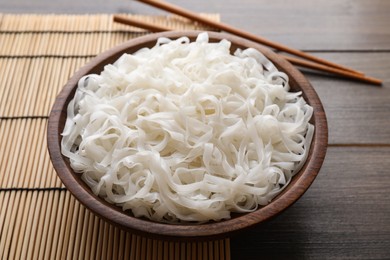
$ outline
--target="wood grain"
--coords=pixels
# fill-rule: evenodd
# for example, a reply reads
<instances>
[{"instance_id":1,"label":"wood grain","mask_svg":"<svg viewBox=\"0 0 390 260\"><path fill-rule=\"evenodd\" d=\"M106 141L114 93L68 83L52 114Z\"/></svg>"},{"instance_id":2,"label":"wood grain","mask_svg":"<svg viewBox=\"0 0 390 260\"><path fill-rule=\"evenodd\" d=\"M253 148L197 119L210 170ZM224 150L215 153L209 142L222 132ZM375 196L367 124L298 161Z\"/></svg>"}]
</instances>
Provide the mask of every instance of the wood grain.
<instances>
[{"instance_id":1,"label":"wood grain","mask_svg":"<svg viewBox=\"0 0 390 260\"><path fill-rule=\"evenodd\" d=\"M318 53L318 55L349 65L372 75L383 79L385 84L381 87L376 87L349 80L322 76L316 73L304 73L311 82L322 100L328 117L330 135L329 136L329 144L390 144L390 104L389 100L390 92L390 53L353 53Z\"/></svg>"},{"instance_id":2,"label":"wood grain","mask_svg":"<svg viewBox=\"0 0 390 260\"><path fill-rule=\"evenodd\" d=\"M236 0L189 1L169 0L170 2L201 13L221 13L222 21L270 39L300 50L390 50L390 40L389 28L390 20L388 13L390 2L381 0L340 0L336 1L320 0L315 1L299 0L295 1L243 0L238 5ZM64 2L60 1L40 0L32 2L25 0L18 0L14 1L0 1L0 12L15 12L24 13L28 12L35 13L118 13L147 14L165 14L162 12L133 1L118 0L108 3L102 0L95 0L80 1L72 0Z\"/></svg>"},{"instance_id":3,"label":"wood grain","mask_svg":"<svg viewBox=\"0 0 390 260\"><path fill-rule=\"evenodd\" d=\"M195 23L201 23L209 25L214 28L234 34L272 48L279 52L282 51L295 54L299 57L294 57L290 55L279 54L285 59L294 65L302 68L307 68L312 70L340 76L354 80L375 85L382 85L382 80L371 77L359 72L338 64L332 63L322 58L320 58L309 53L296 50L270 41L240 29L237 29L229 25L218 22L213 22L208 19L176 6L168 5L165 1L162 9L168 10L175 14L182 15L189 18ZM164 27L153 23L142 22L136 19L119 15L114 15L112 21L129 26L141 28L151 32L156 32L171 31L172 29L168 27ZM164 2L139 0L138 1L146 3L160 4ZM309 60L302 59L302 57L309 59Z\"/></svg>"},{"instance_id":4,"label":"wood grain","mask_svg":"<svg viewBox=\"0 0 390 260\"><path fill-rule=\"evenodd\" d=\"M389 173L390 163L390 148L378 148L368 147L364 148L350 147L336 148L330 147L322 170L309 190L295 205L272 221L254 229L243 235L231 238L232 259L240 259L241 254L245 254L245 259L256 259L260 254L263 259L388 259L390 252L390 201L389 190L390 177Z\"/></svg>"},{"instance_id":5,"label":"wood grain","mask_svg":"<svg viewBox=\"0 0 390 260\"><path fill-rule=\"evenodd\" d=\"M276 42L270 40L250 32L251 31L246 31L223 22L206 19L195 12L170 3L165 1L143 0L136 0L143 3L154 7L186 18L196 23L205 24L209 26L217 29L255 42L274 49L275 50L281 51L306 59L319 64L325 65L331 68L344 70L356 76L363 76L361 73L353 70L320 58L314 56L307 52L304 52ZM289 60L289 56L286 56L285 59ZM304 61L299 64L306 64Z\"/></svg>"},{"instance_id":6,"label":"wood grain","mask_svg":"<svg viewBox=\"0 0 390 260\"><path fill-rule=\"evenodd\" d=\"M389 147L383 147L390 144L389 71L390 35L389 31L390 17L390 1L374 0L320 0L316 1L302 0L293 1L269 0L242 0L238 5L236 0L186 1L168 0L196 12L209 12L221 14L222 21L292 47L304 50L316 50L315 54L330 60L356 68L371 75L385 80L382 88L371 88L366 85L336 78L325 77L312 73L305 73L323 101L329 121L331 147L328 152L325 163L317 179L300 201L274 220L248 233L234 237L231 241L232 259L284 259L390 259L389 236L390 232L388 184L389 168ZM15 0L13 1L0 1L0 12L31 13L106 13L165 14L154 9L135 2L122 0L108 2L101 0L89 0L83 1ZM101 248L97 242L101 241L99 230L103 230L104 225L99 228L99 223L91 227L94 232L89 244L96 245L92 247L91 256L101 255ZM62 248L66 247L69 236L65 238L61 228L57 230L58 246L51 253L52 259L60 257ZM10 204L2 204L8 206L0 208L0 216L11 222L11 214L6 213ZM181 245L175 243L174 250L177 260L181 256L185 257L185 251L180 251ZM39 243L35 238L40 229L30 231L30 244ZM26 250L28 259L39 253L31 247L22 247ZM19 198L14 192L0 192L0 201L10 196ZM129 259L131 249L122 244L121 254ZM5 236L9 226L4 226L0 223L0 231ZM214 259L212 243L208 245L210 259ZM38 213L41 206L39 199L34 211ZM59 223L59 227L66 227L70 222ZM126 234L123 241L131 241ZM0 25L3 18L0 13Z\"/></svg>"}]
</instances>

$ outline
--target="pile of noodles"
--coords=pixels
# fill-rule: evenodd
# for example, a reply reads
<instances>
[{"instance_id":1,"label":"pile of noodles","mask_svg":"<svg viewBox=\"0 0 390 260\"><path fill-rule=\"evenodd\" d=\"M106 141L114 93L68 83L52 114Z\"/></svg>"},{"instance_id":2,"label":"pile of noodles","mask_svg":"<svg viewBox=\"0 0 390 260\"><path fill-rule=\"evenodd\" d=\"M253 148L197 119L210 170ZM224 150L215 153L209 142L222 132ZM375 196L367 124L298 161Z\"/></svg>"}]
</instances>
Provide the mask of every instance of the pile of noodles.
<instances>
[{"instance_id":1,"label":"pile of noodles","mask_svg":"<svg viewBox=\"0 0 390 260\"><path fill-rule=\"evenodd\" d=\"M144 217L157 221L168 222L191 221L197 222L216 221L229 218L232 212L249 212L269 203L289 182L294 174L301 168L307 156L314 129L309 122L313 111L299 93L289 92L288 76L278 70L268 59L255 49L237 50L234 55L230 54L230 42L226 40L209 44L207 33L201 33L194 43L185 37L175 40L160 38L154 47L142 49L133 54L124 54L114 64L106 65L101 75L88 75L80 80L74 99L69 103L66 122L62 140L62 153L70 159L71 167L77 172L82 173L82 178L94 192L109 202L131 210L136 217Z\"/></svg>"}]
</instances>

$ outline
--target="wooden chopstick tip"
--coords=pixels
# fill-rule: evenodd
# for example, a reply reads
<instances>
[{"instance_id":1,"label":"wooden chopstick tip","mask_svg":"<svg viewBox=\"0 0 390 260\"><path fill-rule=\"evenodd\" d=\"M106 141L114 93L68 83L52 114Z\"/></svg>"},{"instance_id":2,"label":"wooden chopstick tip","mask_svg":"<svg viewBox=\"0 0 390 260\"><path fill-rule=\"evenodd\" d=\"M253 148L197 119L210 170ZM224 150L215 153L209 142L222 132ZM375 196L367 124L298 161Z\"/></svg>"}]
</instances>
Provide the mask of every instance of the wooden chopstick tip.
<instances>
[{"instance_id":1,"label":"wooden chopstick tip","mask_svg":"<svg viewBox=\"0 0 390 260\"><path fill-rule=\"evenodd\" d=\"M383 81L379 79L367 76L365 76L364 79L365 82L371 83L378 86L383 86Z\"/></svg>"},{"instance_id":2,"label":"wooden chopstick tip","mask_svg":"<svg viewBox=\"0 0 390 260\"><path fill-rule=\"evenodd\" d=\"M279 54L287 60L296 65L316 70L323 71L329 73L338 75L347 78L380 86L383 84L382 80L367 76L360 72L354 71L349 69L347 70L342 66L334 67L309 60L302 59L295 57L287 56ZM142 21L138 21L130 17L126 17L115 15L113 17L114 22L116 22L145 29L154 32L158 32L169 31L173 30L173 29L162 26L149 23ZM137 0L143 2L154 2L156 1Z\"/></svg>"}]
</instances>

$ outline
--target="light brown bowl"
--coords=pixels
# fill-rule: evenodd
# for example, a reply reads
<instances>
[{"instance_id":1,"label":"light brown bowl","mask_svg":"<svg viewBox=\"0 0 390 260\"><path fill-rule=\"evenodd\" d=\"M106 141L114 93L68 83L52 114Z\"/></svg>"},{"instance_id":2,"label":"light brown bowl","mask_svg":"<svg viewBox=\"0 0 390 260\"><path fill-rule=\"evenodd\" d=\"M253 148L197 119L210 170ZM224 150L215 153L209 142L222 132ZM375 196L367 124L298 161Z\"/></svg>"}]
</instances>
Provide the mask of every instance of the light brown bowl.
<instances>
[{"instance_id":1,"label":"light brown bowl","mask_svg":"<svg viewBox=\"0 0 390 260\"><path fill-rule=\"evenodd\" d=\"M326 116L319 98L310 84L302 74L289 63L267 48L241 38L221 33L209 32L210 41L218 41L226 39L232 42L232 52L237 48L244 49L250 47L257 49L269 58L278 68L289 76L291 91L302 91L305 99L315 110L311 121L315 126L315 132L307 160L301 171L294 176L292 182L268 205L260 208L252 213L234 214L231 219L218 222L211 222L203 224L169 224L159 223L144 219L134 217L128 212L123 212L120 207L110 204L92 193L91 189L80 179L81 175L74 172L71 168L68 159L61 154L61 135L67 115L67 105L74 95L79 79L86 74L100 73L105 65L112 63L118 59L123 53L132 53L144 47L153 47L158 37L178 38L182 36L188 36L191 40L195 39L199 32L193 31L175 31L148 35L130 40L99 55L78 71L67 83L56 99L50 114L47 132L47 138L49 151L52 162L57 173L69 191L83 204L98 216L125 230L152 237L176 239L200 239L224 237L261 223L279 214L300 198L309 187L319 172L326 153L328 136Z\"/></svg>"}]
</instances>

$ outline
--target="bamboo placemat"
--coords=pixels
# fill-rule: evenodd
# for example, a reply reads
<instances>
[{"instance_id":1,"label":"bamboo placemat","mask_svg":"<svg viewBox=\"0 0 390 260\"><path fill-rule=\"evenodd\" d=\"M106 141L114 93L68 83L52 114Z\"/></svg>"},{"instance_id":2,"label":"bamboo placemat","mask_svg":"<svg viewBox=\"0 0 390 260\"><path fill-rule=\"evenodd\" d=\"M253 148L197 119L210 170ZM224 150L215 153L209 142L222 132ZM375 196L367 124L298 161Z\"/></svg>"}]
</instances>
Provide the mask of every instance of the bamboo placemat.
<instances>
[{"instance_id":1,"label":"bamboo placemat","mask_svg":"<svg viewBox=\"0 0 390 260\"><path fill-rule=\"evenodd\" d=\"M173 242L151 239L125 232L98 218L70 195L57 176L51 164L46 148L46 127L49 112L56 96L71 75L95 55L126 40L149 33L140 29L112 23L112 15L20 15L0 14L0 102L0 259L230 259L230 239L201 242ZM151 16L133 15L134 18L178 29L209 29L175 16ZM219 19L218 15L203 14L212 19Z\"/></svg>"}]
</instances>

